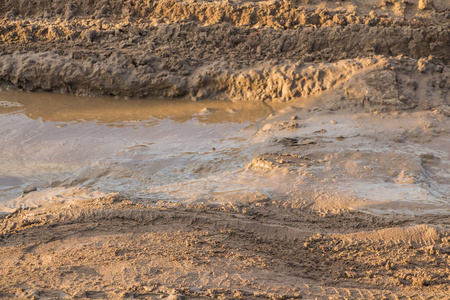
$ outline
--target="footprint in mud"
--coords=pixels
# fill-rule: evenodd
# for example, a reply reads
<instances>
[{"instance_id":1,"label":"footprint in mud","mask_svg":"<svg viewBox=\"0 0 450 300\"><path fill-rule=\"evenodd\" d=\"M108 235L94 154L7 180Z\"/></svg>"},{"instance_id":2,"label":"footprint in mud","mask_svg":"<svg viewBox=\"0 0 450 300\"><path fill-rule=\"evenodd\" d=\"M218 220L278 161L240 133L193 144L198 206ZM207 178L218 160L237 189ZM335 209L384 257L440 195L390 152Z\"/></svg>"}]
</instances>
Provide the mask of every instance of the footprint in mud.
<instances>
[{"instance_id":1,"label":"footprint in mud","mask_svg":"<svg viewBox=\"0 0 450 300\"><path fill-rule=\"evenodd\" d=\"M432 188L448 197L450 196L450 164L446 161L442 160L438 157L432 154L421 154L420 157L420 164L423 169L423 174Z\"/></svg>"},{"instance_id":2,"label":"footprint in mud","mask_svg":"<svg viewBox=\"0 0 450 300\"><path fill-rule=\"evenodd\" d=\"M304 146L308 145L317 144L318 141L314 139L302 138L282 138L276 140L277 143L281 143L283 146L288 147Z\"/></svg>"}]
</instances>

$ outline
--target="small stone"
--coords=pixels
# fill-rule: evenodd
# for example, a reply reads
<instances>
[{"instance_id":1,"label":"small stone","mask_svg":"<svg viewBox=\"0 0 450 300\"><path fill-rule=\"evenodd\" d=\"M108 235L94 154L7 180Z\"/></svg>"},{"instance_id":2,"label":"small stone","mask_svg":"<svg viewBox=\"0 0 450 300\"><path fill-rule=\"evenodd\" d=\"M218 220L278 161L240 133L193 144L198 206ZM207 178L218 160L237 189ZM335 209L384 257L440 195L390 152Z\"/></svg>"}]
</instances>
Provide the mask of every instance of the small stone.
<instances>
[{"instance_id":1,"label":"small stone","mask_svg":"<svg viewBox=\"0 0 450 300\"><path fill-rule=\"evenodd\" d=\"M431 9L432 5L433 5L432 0L419 0L418 5L418 9L420 10L424 10Z\"/></svg>"},{"instance_id":2,"label":"small stone","mask_svg":"<svg viewBox=\"0 0 450 300\"><path fill-rule=\"evenodd\" d=\"M330 123L333 124L337 124L337 122L333 120L331 120Z\"/></svg>"}]
</instances>

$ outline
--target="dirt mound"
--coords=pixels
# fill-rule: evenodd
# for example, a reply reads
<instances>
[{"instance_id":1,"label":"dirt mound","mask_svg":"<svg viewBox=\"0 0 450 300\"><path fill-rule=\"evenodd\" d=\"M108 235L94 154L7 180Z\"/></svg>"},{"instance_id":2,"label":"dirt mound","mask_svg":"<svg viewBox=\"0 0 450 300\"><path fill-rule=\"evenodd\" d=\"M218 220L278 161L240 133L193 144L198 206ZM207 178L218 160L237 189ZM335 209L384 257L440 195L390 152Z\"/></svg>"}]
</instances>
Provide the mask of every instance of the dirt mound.
<instances>
[{"instance_id":1,"label":"dirt mound","mask_svg":"<svg viewBox=\"0 0 450 300\"><path fill-rule=\"evenodd\" d=\"M152 96L176 97L189 95L196 99L212 97L222 93L233 98L271 99L301 97L329 88L334 84L322 82L321 75L313 82L304 83L304 62L337 62L341 60L380 55L389 57L402 55L416 59L433 59L447 64L450 60L448 46L450 42L449 25L449 4L445 1L357 1L353 3L341 3L317 1L247 1L241 2L225 1L69 1L2 1L0 3L0 55L0 83L3 87L10 85L29 91L40 90L92 95L115 95L139 97ZM381 76L383 82L395 79L390 71L374 75ZM312 72L327 73L327 67L313 66ZM347 71L336 70L345 78Z\"/></svg>"}]
</instances>

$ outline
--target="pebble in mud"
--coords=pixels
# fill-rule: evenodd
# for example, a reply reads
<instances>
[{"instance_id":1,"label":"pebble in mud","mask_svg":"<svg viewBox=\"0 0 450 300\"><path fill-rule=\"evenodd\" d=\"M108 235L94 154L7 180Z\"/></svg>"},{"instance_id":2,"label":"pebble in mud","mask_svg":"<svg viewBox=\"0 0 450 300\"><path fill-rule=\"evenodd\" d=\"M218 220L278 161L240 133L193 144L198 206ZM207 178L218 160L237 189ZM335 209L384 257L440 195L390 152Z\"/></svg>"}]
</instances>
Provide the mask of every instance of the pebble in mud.
<instances>
[{"instance_id":1,"label":"pebble in mud","mask_svg":"<svg viewBox=\"0 0 450 300\"><path fill-rule=\"evenodd\" d=\"M418 5L418 9L421 10L426 10L431 9L433 5L433 1L431 0L419 0Z\"/></svg>"},{"instance_id":2,"label":"pebble in mud","mask_svg":"<svg viewBox=\"0 0 450 300\"><path fill-rule=\"evenodd\" d=\"M207 107L203 108L202 110L200 110L199 114L204 115L204 114L208 114L212 112L212 109L211 109Z\"/></svg>"},{"instance_id":3,"label":"pebble in mud","mask_svg":"<svg viewBox=\"0 0 450 300\"><path fill-rule=\"evenodd\" d=\"M0 101L0 107L8 108L13 107L19 107L24 106L20 103L16 102L4 101Z\"/></svg>"},{"instance_id":4,"label":"pebble in mud","mask_svg":"<svg viewBox=\"0 0 450 300\"><path fill-rule=\"evenodd\" d=\"M23 191L23 194L27 194L32 192L37 191L37 187L33 185L28 185L30 186L25 187Z\"/></svg>"}]
</instances>

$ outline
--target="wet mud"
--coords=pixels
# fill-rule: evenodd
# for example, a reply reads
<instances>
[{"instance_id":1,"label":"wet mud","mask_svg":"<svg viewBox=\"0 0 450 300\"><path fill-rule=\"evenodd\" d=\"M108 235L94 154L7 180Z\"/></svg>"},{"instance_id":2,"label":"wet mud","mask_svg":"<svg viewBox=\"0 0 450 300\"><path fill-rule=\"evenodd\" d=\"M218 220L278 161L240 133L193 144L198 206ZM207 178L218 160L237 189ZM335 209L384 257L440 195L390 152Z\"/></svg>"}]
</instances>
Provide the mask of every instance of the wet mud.
<instances>
[{"instance_id":1,"label":"wet mud","mask_svg":"<svg viewBox=\"0 0 450 300\"><path fill-rule=\"evenodd\" d=\"M48 299L449 299L450 290L450 137L449 2L444 0L260 1L46 1L0 1L0 298Z\"/></svg>"}]
</instances>

